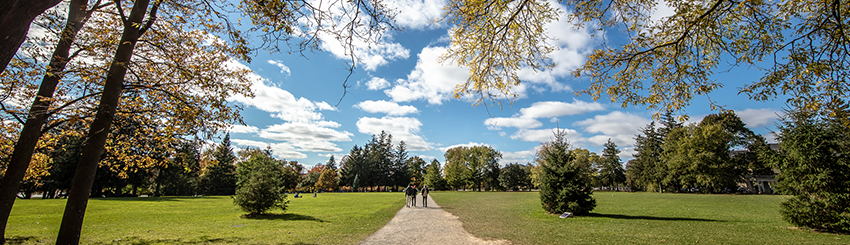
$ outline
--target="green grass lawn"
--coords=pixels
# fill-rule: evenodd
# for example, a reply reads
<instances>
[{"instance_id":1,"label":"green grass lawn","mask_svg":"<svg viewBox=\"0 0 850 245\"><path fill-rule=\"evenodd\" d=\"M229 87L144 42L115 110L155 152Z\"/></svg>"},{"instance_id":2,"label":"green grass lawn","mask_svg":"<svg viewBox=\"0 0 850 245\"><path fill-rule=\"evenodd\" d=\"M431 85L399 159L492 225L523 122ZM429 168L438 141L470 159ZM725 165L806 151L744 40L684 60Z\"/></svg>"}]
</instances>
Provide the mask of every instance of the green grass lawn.
<instances>
[{"instance_id":1,"label":"green grass lawn","mask_svg":"<svg viewBox=\"0 0 850 245\"><path fill-rule=\"evenodd\" d=\"M273 215L257 218L241 218L243 212L233 204L230 197L205 197L201 198L183 197L145 198L98 198L90 199L82 233L81 244L164 244L187 243L276 244L356 244L387 223L404 204L404 197L398 193L322 193L315 197L293 198L289 196L289 209L285 212L274 210ZM6 232L7 239L12 237L12 243L35 244L54 243L66 200L60 199L49 200L34 199L16 201Z\"/></svg>"},{"instance_id":2,"label":"green grass lawn","mask_svg":"<svg viewBox=\"0 0 850 245\"><path fill-rule=\"evenodd\" d=\"M459 217L465 229L478 237L487 238L505 239L517 244L696 244L850 244L850 236L815 232L810 230L790 228L791 224L783 221L778 211L779 204L788 197L773 195L716 195L598 192L594 194L598 204L591 214L573 218L561 219L556 215L549 215L542 209L537 192L432 192L435 201L447 211Z\"/></svg>"}]
</instances>

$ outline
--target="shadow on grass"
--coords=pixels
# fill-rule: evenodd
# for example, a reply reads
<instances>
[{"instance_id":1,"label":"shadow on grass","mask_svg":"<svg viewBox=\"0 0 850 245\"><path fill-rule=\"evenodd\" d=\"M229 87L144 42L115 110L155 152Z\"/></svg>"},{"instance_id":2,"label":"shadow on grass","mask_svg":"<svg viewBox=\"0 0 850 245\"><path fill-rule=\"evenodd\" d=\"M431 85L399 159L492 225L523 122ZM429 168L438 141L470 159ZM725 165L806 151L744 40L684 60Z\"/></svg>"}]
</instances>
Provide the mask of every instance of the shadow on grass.
<instances>
[{"instance_id":1,"label":"shadow on grass","mask_svg":"<svg viewBox=\"0 0 850 245\"><path fill-rule=\"evenodd\" d=\"M668 217L641 216L637 216L616 214L606 214L594 213L590 213L582 216L589 217L598 217L615 219L644 220L672 221L695 221L718 222L722 222L724 221L710 219L692 218Z\"/></svg>"},{"instance_id":2,"label":"shadow on grass","mask_svg":"<svg viewBox=\"0 0 850 245\"><path fill-rule=\"evenodd\" d=\"M34 242L38 243L40 241L36 238L38 237L30 236L26 237L22 236L14 236L16 237L6 238L6 243L4 244L23 244L27 243L28 244Z\"/></svg>"},{"instance_id":3,"label":"shadow on grass","mask_svg":"<svg viewBox=\"0 0 850 245\"><path fill-rule=\"evenodd\" d=\"M247 219L262 220L277 220L298 221L308 221L327 222L325 221L311 216L305 215L289 213L279 214L269 213L271 214L249 215L244 215L240 217Z\"/></svg>"},{"instance_id":4,"label":"shadow on grass","mask_svg":"<svg viewBox=\"0 0 850 245\"><path fill-rule=\"evenodd\" d=\"M203 236L193 239L189 240L179 239L143 239L133 236L135 237L128 237L121 239L113 240L111 244L128 244L139 245L162 244L208 244L212 243L219 244L242 244L246 242L237 237L223 238L212 238L208 236Z\"/></svg>"},{"instance_id":5,"label":"shadow on grass","mask_svg":"<svg viewBox=\"0 0 850 245\"><path fill-rule=\"evenodd\" d=\"M176 201L180 201L188 199L196 199L202 197L180 196L171 196L169 197L91 197L90 200L114 201L119 201L126 202L130 201L139 202L163 202Z\"/></svg>"}]
</instances>

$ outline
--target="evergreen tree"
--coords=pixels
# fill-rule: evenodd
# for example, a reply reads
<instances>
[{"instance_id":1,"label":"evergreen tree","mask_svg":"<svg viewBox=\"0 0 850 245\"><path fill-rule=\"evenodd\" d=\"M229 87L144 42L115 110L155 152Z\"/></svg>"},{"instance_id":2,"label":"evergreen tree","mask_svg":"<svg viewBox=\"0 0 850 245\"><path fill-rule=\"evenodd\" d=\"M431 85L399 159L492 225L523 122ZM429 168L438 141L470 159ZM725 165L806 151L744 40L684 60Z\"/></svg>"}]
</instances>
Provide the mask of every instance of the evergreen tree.
<instances>
[{"instance_id":1,"label":"evergreen tree","mask_svg":"<svg viewBox=\"0 0 850 245\"><path fill-rule=\"evenodd\" d=\"M547 212L557 214L565 212L571 212L577 215L586 214L593 210L596 205L596 201L592 197L592 190L590 187L590 178L585 171L576 165L574 156L570 153L569 144L566 140L566 135L565 131L558 130L553 140L543 144L537 154L537 161L542 169L541 175L540 194L541 203L543 207Z\"/></svg>"},{"instance_id":2,"label":"evergreen tree","mask_svg":"<svg viewBox=\"0 0 850 245\"><path fill-rule=\"evenodd\" d=\"M390 167L390 176L391 182L393 187L397 189L399 186L403 187L407 186L410 182L413 174L412 169L408 165L408 153L406 148L406 144L404 141L400 141L394 153L394 158L392 159L392 163Z\"/></svg>"},{"instance_id":3,"label":"evergreen tree","mask_svg":"<svg viewBox=\"0 0 850 245\"><path fill-rule=\"evenodd\" d=\"M501 185L505 189L509 189L515 191L517 191L523 188L527 188L531 185L530 174L529 169L519 164L513 163L507 165L501 170L500 175L498 179Z\"/></svg>"},{"instance_id":4,"label":"evergreen tree","mask_svg":"<svg viewBox=\"0 0 850 245\"><path fill-rule=\"evenodd\" d=\"M777 177L779 182L778 189L784 194L793 195L790 199L781 204L780 212L787 221L795 225L821 229L850 231L850 155L846 154L850 149L850 131L847 111L830 115L817 115L808 111L796 110L787 112L779 128L780 152L764 151L761 155L782 171Z\"/></svg>"},{"instance_id":5,"label":"evergreen tree","mask_svg":"<svg viewBox=\"0 0 850 245\"><path fill-rule=\"evenodd\" d=\"M254 154L246 161L239 162L237 170L237 186L233 200L235 204L239 206L250 215L257 215L262 214L273 208L278 208L282 210L286 210L288 202L286 199L287 195L284 192L284 185L282 168L275 159L265 154Z\"/></svg>"},{"instance_id":6,"label":"evergreen tree","mask_svg":"<svg viewBox=\"0 0 850 245\"><path fill-rule=\"evenodd\" d=\"M619 184L625 182L625 172L622 166L620 157L617 155L621 152L617 148L616 144L609 138L608 141L604 145L603 153L601 159L600 175L603 185L607 185L613 189L618 189Z\"/></svg>"},{"instance_id":7,"label":"evergreen tree","mask_svg":"<svg viewBox=\"0 0 850 245\"><path fill-rule=\"evenodd\" d=\"M633 190L646 188L663 192L663 188L661 181L666 170L666 166L661 159L663 139L665 137L655 129L655 122L652 122L642 129L640 134L636 137L634 160L630 161L626 168L628 176L628 181Z\"/></svg>"},{"instance_id":8,"label":"evergreen tree","mask_svg":"<svg viewBox=\"0 0 850 245\"><path fill-rule=\"evenodd\" d=\"M232 195L235 193L236 183L236 167L234 164L236 157L232 150L231 146L229 132L222 141L220 145L218 145L213 153L213 163L206 167L205 171L201 178L200 187L205 195Z\"/></svg>"},{"instance_id":9,"label":"evergreen tree","mask_svg":"<svg viewBox=\"0 0 850 245\"><path fill-rule=\"evenodd\" d=\"M426 168L426 172L424 184L430 188L437 190L445 190L447 184L445 180L442 175L442 169L438 160L434 159Z\"/></svg>"}]
</instances>

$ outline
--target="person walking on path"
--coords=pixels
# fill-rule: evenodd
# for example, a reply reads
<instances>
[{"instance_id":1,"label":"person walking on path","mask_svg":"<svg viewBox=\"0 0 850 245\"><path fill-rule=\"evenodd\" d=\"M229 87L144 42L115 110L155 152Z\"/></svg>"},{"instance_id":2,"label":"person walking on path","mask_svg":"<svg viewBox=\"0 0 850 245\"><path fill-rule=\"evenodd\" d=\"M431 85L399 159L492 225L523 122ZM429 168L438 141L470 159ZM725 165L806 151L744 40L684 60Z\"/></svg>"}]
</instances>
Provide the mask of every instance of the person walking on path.
<instances>
[{"instance_id":1,"label":"person walking on path","mask_svg":"<svg viewBox=\"0 0 850 245\"><path fill-rule=\"evenodd\" d=\"M428 201L427 202L428 198L427 200L429 190L428 189L426 185L423 185L423 187L420 192L423 200L423 206L426 207L427 207Z\"/></svg>"},{"instance_id":2,"label":"person walking on path","mask_svg":"<svg viewBox=\"0 0 850 245\"><path fill-rule=\"evenodd\" d=\"M414 184L414 187L412 189L412 196L413 202L412 200L413 206L414 207L416 207L416 202L417 204L416 198L416 194L417 196L418 190L417 188Z\"/></svg>"},{"instance_id":3,"label":"person walking on path","mask_svg":"<svg viewBox=\"0 0 850 245\"><path fill-rule=\"evenodd\" d=\"M411 201L412 197L411 192L412 194L412 188L409 184L404 190L403 192L404 192L406 199L406 207L408 207L408 209L411 205Z\"/></svg>"}]
</instances>

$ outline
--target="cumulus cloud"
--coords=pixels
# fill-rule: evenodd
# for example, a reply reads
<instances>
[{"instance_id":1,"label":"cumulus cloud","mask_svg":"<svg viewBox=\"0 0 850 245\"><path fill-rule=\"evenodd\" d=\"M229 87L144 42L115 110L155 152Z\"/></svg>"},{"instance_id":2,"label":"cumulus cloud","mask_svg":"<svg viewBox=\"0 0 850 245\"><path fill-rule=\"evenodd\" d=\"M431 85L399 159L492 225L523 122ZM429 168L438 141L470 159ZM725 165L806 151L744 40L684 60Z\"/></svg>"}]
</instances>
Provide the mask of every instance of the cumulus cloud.
<instances>
[{"instance_id":1,"label":"cumulus cloud","mask_svg":"<svg viewBox=\"0 0 850 245\"><path fill-rule=\"evenodd\" d=\"M779 118L779 112L775 110L766 108L764 109L747 109L739 111L736 111L736 113L747 126L753 128L755 127L771 125L773 123Z\"/></svg>"},{"instance_id":2,"label":"cumulus cloud","mask_svg":"<svg viewBox=\"0 0 850 245\"><path fill-rule=\"evenodd\" d=\"M384 2L390 9L394 9L400 12L396 16L396 22L399 26L412 29L422 29L434 26L432 24L436 18L440 17L446 2L445 0L397 0Z\"/></svg>"},{"instance_id":3,"label":"cumulus cloud","mask_svg":"<svg viewBox=\"0 0 850 245\"><path fill-rule=\"evenodd\" d=\"M420 111L413 106L407 105L402 106L397 103L382 100L378 101L367 100L354 105L354 107L370 113L385 113L391 116L403 116L408 114L417 113Z\"/></svg>"},{"instance_id":4,"label":"cumulus cloud","mask_svg":"<svg viewBox=\"0 0 850 245\"><path fill-rule=\"evenodd\" d=\"M540 146L537 146L531 149L523 151L509 152L502 152L503 159L500 162L502 166L504 166L510 163L517 163L521 164L532 163L537 152Z\"/></svg>"},{"instance_id":5,"label":"cumulus cloud","mask_svg":"<svg viewBox=\"0 0 850 245\"><path fill-rule=\"evenodd\" d=\"M379 118L365 117L359 119L356 124L358 128L359 132L369 134L377 135L384 131L392 135L394 142L404 141L410 151L423 151L432 149L431 144L426 141L425 138L418 134L422 124L417 118L403 117L388 117Z\"/></svg>"},{"instance_id":6,"label":"cumulus cloud","mask_svg":"<svg viewBox=\"0 0 850 245\"><path fill-rule=\"evenodd\" d=\"M390 86L390 83L386 80L382 78L374 77L373 77L368 81L366 83L367 89L370 90L379 90L384 89Z\"/></svg>"},{"instance_id":7,"label":"cumulus cloud","mask_svg":"<svg viewBox=\"0 0 850 245\"><path fill-rule=\"evenodd\" d=\"M446 51L446 47L425 47L418 55L418 60L413 71L408 75L406 79L398 79L395 86L384 91L394 102L405 102L417 100L425 100L431 104L442 104L442 102L451 98L456 84L465 82L469 75L468 69L450 65L445 65L438 61L438 57Z\"/></svg>"},{"instance_id":8,"label":"cumulus cloud","mask_svg":"<svg viewBox=\"0 0 850 245\"><path fill-rule=\"evenodd\" d=\"M281 119L286 122L273 125L261 130L252 126L233 126L234 132L255 133L261 138L283 142L281 143L266 143L255 141L251 142L239 139L243 144L255 146L259 144L266 145L271 145L276 155L292 159L299 159L308 157L301 151L318 152L334 152L343 151L333 142L346 141L351 141L352 133L337 130L341 125L336 122L324 120L323 111L337 111L334 107L323 101L312 101L303 97L297 98L290 92L269 84L266 79L252 72L248 77L252 83L252 87L255 97L251 98L240 96L235 96L228 99L232 101L255 107L260 110L268 112L274 117ZM242 64L235 61L228 65L247 68Z\"/></svg>"},{"instance_id":9,"label":"cumulus cloud","mask_svg":"<svg viewBox=\"0 0 850 245\"><path fill-rule=\"evenodd\" d=\"M233 139L230 141L237 145L243 146L247 146L256 147L264 150L267 146L271 148L274 156L285 159L302 159L308 156L298 151L292 146L286 143L269 143L258 141L238 139Z\"/></svg>"},{"instance_id":10,"label":"cumulus cloud","mask_svg":"<svg viewBox=\"0 0 850 245\"><path fill-rule=\"evenodd\" d=\"M519 113L510 118L487 118L484 123L492 130L497 130L503 127L514 127L522 129L542 127L542 123L535 119L540 118L555 118L568 115L575 115L593 111L603 110L604 106L595 102L586 102L573 99L572 103L556 101L547 101L535 102L529 107L520 109Z\"/></svg>"},{"instance_id":11,"label":"cumulus cloud","mask_svg":"<svg viewBox=\"0 0 850 245\"><path fill-rule=\"evenodd\" d=\"M286 73L288 77L290 74L291 76L291 71L289 67L283 64L282 61L278 60L268 60L267 62L270 64L275 65L280 68L281 72L282 73Z\"/></svg>"},{"instance_id":12,"label":"cumulus cloud","mask_svg":"<svg viewBox=\"0 0 850 245\"><path fill-rule=\"evenodd\" d=\"M634 140L635 135L640 134L640 129L651 122L650 119L629 113L625 113L620 111L614 111L608 114L600 115L581 121L575 122L574 125L579 126L583 126L584 131L591 133L599 133L603 134L590 137L586 140L596 145L603 145L610 138L619 146L623 146L632 145Z\"/></svg>"},{"instance_id":13,"label":"cumulus cloud","mask_svg":"<svg viewBox=\"0 0 850 245\"><path fill-rule=\"evenodd\" d=\"M588 28L575 29L568 17L569 12L563 5L557 2L551 1L550 4L559 8L560 12L559 21L548 23L545 27L549 36L551 37L550 44L558 48L549 55L556 65L553 69L540 72L536 72L529 68L521 69L518 73L521 80L528 83L535 90L541 91L545 90L552 91L572 91L571 87L558 81L559 78L564 78L570 76L572 71L583 64L588 53L592 50L593 46L592 34Z\"/></svg>"},{"instance_id":14,"label":"cumulus cloud","mask_svg":"<svg viewBox=\"0 0 850 245\"><path fill-rule=\"evenodd\" d=\"M258 128L254 126L236 125L231 125L230 128L229 132L232 133L258 133L259 131L259 129Z\"/></svg>"},{"instance_id":15,"label":"cumulus cloud","mask_svg":"<svg viewBox=\"0 0 850 245\"><path fill-rule=\"evenodd\" d=\"M541 129L537 130L531 129L519 129L515 134L511 135L511 139L516 139L528 142L546 142L552 140L556 131L560 129L556 128L552 128L550 129ZM584 141L581 134L577 131L572 129L568 129L560 128L561 131L565 131L567 134L567 140L572 144L579 142Z\"/></svg>"}]
</instances>

